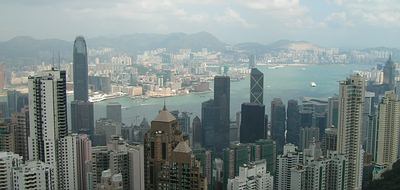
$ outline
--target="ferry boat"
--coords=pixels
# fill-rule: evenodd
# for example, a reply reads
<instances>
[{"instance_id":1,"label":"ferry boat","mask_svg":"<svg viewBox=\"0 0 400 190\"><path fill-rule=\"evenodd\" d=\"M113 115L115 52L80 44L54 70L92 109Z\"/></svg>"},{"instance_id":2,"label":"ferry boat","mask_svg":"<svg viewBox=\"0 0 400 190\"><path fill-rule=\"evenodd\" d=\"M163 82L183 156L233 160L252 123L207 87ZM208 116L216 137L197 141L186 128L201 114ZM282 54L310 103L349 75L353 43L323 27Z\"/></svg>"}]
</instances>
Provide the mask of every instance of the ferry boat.
<instances>
[{"instance_id":1,"label":"ferry boat","mask_svg":"<svg viewBox=\"0 0 400 190\"><path fill-rule=\"evenodd\" d=\"M318 85L314 82L311 82L310 85L312 87L316 87Z\"/></svg>"},{"instance_id":2,"label":"ferry boat","mask_svg":"<svg viewBox=\"0 0 400 190\"><path fill-rule=\"evenodd\" d=\"M285 66L281 65L277 65L275 66L271 66L267 68L269 69L275 69L282 68Z\"/></svg>"},{"instance_id":3,"label":"ferry boat","mask_svg":"<svg viewBox=\"0 0 400 190\"><path fill-rule=\"evenodd\" d=\"M117 98L125 96L126 94L122 92L118 92L116 93L110 94L106 94L94 93L94 95L89 97L89 101L94 103L97 102L104 101L104 100Z\"/></svg>"}]
</instances>

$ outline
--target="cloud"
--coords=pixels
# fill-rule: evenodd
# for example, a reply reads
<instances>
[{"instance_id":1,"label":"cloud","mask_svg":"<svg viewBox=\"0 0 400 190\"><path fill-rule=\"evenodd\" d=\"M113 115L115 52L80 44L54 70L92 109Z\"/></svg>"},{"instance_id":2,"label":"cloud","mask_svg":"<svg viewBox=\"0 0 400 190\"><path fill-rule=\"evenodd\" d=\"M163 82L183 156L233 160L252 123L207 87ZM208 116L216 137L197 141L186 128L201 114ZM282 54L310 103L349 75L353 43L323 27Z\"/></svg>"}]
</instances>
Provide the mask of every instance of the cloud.
<instances>
[{"instance_id":1,"label":"cloud","mask_svg":"<svg viewBox=\"0 0 400 190\"><path fill-rule=\"evenodd\" d=\"M242 26L248 28L253 26L247 22L244 18L242 18L240 14L234 10L230 8L227 8L224 13L223 15L219 16L216 17L216 21L220 22L221 23L228 23L228 24L232 23L236 23L241 25Z\"/></svg>"},{"instance_id":2,"label":"cloud","mask_svg":"<svg viewBox=\"0 0 400 190\"><path fill-rule=\"evenodd\" d=\"M251 9L268 12L276 16L283 17L290 17L294 16L303 15L307 12L307 8L303 6L300 5L300 1L298 0L240 0L240 3Z\"/></svg>"},{"instance_id":3,"label":"cloud","mask_svg":"<svg viewBox=\"0 0 400 190\"><path fill-rule=\"evenodd\" d=\"M347 13L343 11L339 12L334 12L329 15L324 19L323 23L326 24L335 25L339 25L349 27L354 27L354 23L350 20L349 19Z\"/></svg>"},{"instance_id":4,"label":"cloud","mask_svg":"<svg viewBox=\"0 0 400 190\"><path fill-rule=\"evenodd\" d=\"M334 3L340 7L345 14L346 14L347 18L362 24L366 24L375 26L394 27L400 27L400 1L398 0L337 0L330 0Z\"/></svg>"},{"instance_id":5,"label":"cloud","mask_svg":"<svg viewBox=\"0 0 400 190\"><path fill-rule=\"evenodd\" d=\"M287 28L315 28L320 26L321 24L315 21L311 15L309 15L309 8L301 4L299 0L239 0L240 4L254 12L263 16L260 17L267 17L272 20L274 20L281 24Z\"/></svg>"},{"instance_id":6,"label":"cloud","mask_svg":"<svg viewBox=\"0 0 400 190\"><path fill-rule=\"evenodd\" d=\"M122 19L136 21L161 22L169 19L182 20L180 21L200 22L205 20L209 17L203 13L188 13L185 9L180 7L179 0L171 1L173 0L120 0L115 3L111 4L107 7L98 7L94 6L85 8L85 7L76 8L76 7L68 9L68 12L70 12L71 16L75 15L76 13L95 18L112 19Z\"/></svg>"}]
</instances>

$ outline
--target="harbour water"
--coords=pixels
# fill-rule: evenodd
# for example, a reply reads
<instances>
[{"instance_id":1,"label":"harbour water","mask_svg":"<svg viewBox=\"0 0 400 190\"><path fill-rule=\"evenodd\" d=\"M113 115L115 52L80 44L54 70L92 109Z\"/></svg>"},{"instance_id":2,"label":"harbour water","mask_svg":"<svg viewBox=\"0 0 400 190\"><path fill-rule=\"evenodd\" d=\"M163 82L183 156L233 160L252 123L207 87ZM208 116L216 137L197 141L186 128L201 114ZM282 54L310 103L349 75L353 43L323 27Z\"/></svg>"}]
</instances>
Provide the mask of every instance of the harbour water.
<instances>
[{"instance_id":1,"label":"harbour water","mask_svg":"<svg viewBox=\"0 0 400 190\"><path fill-rule=\"evenodd\" d=\"M264 103L266 106L266 113L270 113L270 103L273 98L278 97L282 98L285 103L290 99L298 99L302 97L306 97L327 98L338 93L338 81L344 79L355 71L363 70L367 70L373 67L373 65L311 65L307 66L288 66L272 69L264 66L257 67L264 73ZM129 126L131 123L138 124L145 116L149 122L155 117L157 113L162 107L164 102L164 98L151 98L144 100L134 100L127 97L123 97L95 103L95 119L105 117L105 106L110 102L118 102L123 106L122 114L123 122ZM192 113L192 117L201 115L201 103L213 97L213 92L198 94L191 94L183 96L178 96L165 98L166 104L169 111L175 110L184 111ZM233 121L236 112L240 111L241 103L249 101L249 75L245 79L237 82L231 82L231 118ZM311 88L310 82L315 82L317 86Z\"/></svg>"}]
</instances>

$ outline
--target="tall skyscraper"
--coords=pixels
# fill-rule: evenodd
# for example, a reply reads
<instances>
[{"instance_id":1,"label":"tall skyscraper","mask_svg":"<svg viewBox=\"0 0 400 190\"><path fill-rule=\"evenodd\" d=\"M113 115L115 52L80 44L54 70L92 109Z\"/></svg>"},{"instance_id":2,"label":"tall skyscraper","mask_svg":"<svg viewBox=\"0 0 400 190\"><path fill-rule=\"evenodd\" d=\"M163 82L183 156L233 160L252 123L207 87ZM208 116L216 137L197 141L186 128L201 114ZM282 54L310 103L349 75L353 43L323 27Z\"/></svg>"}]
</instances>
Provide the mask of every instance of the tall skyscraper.
<instances>
[{"instance_id":1,"label":"tall skyscraper","mask_svg":"<svg viewBox=\"0 0 400 190\"><path fill-rule=\"evenodd\" d=\"M261 104L251 103L243 103L241 107L241 114L240 135L240 142L243 143L253 143L258 140L260 139L267 138L264 136L265 132L264 116L265 114L265 106Z\"/></svg>"},{"instance_id":2,"label":"tall skyscraper","mask_svg":"<svg viewBox=\"0 0 400 190\"><path fill-rule=\"evenodd\" d=\"M14 135L14 142L15 150L14 148L15 153L21 156L22 156L24 161L29 159L28 142L28 135L30 130L29 121L29 107L26 106L19 112L12 114L11 119L11 123L13 127Z\"/></svg>"},{"instance_id":3,"label":"tall skyscraper","mask_svg":"<svg viewBox=\"0 0 400 190\"><path fill-rule=\"evenodd\" d=\"M84 37L80 36L78 36L75 40L73 50L73 72L74 94L74 100L88 101L88 63L87 50L86 43Z\"/></svg>"},{"instance_id":4,"label":"tall skyscraper","mask_svg":"<svg viewBox=\"0 0 400 190\"><path fill-rule=\"evenodd\" d=\"M11 90L7 91L7 99L9 118L13 113L20 112L23 107L28 105L28 94L24 94L18 91L14 90Z\"/></svg>"},{"instance_id":5,"label":"tall skyscraper","mask_svg":"<svg viewBox=\"0 0 400 190\"><path fill-rule=\"evenodd\" d=\"M94 131L94 106L92 102L77 100L75 100L71 102L71 120L72 132L75 133L93 135Z\"/></svg>"},{"instance_id":6,"label":"tall skyscraper","mask_svg":"<svg viewBox=\"0 0 400 190\"><path fill-rule=\"evenodd\" d=\"M179 126L176 119L165 107L161 110L156 118L152 121L150 130L146 133L144 141L144 148L145 168L144 166L145 186L146 189L159 189L165 187L173 187L177 189L205 189L207 185L206 183L206 179L202 174L200 162L196 160L189 146L187 141L179 130Z\"/></svg>"},{"instance_id":7,"label":"tall skyscraper","mask_svg":"<svg viewBox=\"0 0 400 190\"><path fill-rule=\"evenodd\" d=\"M387 85L388 85L389 89L393 89L395 85L395 82L396 72L394 63L391 58L391 56L390 54L389 58L386 63L383 69L383 83Z\"/></svg>"},{"instance_id":8,"label":"tall skyscraper","mask_svg":"<svg viewBox=\"0 0 400 190\"><path fill-rule=\"evenodd\" d=\"M71 102L71 120L72 132L77 133L82 133L90 135L93 135L94 129L93 107L93 103L88 101L88 66L87 49L85 40L82 36L78 36L75 40L73 50L73 72L74 94L74 101Z\"/></svg>"},{"instance_id":9,"label":"tall skyscraper","mask_svg":"<svg viewBox=\"0 0 400 190\"><path fill-rule=\"evenodd\" d=\"M400 102L393 91L387 91L382 99L382 101L379 106L379 122L377 144L377 158L376 163L386 167L391 168L393 163L395 163L398 159L399 136L400 132Z\"/></svg>"},{"instance_id":10,"label":"tall skyscraper","mask_svg":"<svg viewBox=\"0 0 400 190\"><path fill-rule=\"evenodd\" d=\"M323 150L325 155L328 155L329 153L337 150L337 137L338 129L334 127L330 127L325 129L325 134L323 142L324 144L324 150Z\"/></svg>"},{"instance_id":11,"label":"tall skyscraper","mask_svg":"<svg viewBox=\"0 0 400 190\"><path fill-rule=\"evenodd\" d=\"M264 75L261 71L256 68L252 68L251 70L250 79L250 102L253 103L259 104L263 104L263 99L264 81Z\"/></svg>"},{"instance_id":12,"label":"tall skyscraper","mask_svg":"<svg viewBox=\"0 0 400 190\"><path fill-rule=\"evenodd\" d=\"M189 136L191 135L190 124L190 113L186 112L180 112L177 110L169 112L177 119L177 120L180 127L181 132L185 135Z\"/></svg>"},{"instance_id":13,"label":"tall skyscraper","mask_svg":"<svg viewBox=\"0 0 400 190\"><path fill-rule=\"evenodd\" d=\"M192 122L193 133L192 137L193 147L201 147L202 143L202 126L200 118L197 116L195 116Z\"/></svg>"},{"instance_id":14,"label":"tall skyscraper","mask_svg":"<svg viewBox=\"0 0 400 190\"><path fill-rule=\"evenodd\" d=\"M361 150L362 143L361 140L362 121L365 89L365 82L362 76L355 74L340 82L339 93L339 110L338 135L337 150L339 154L345 155L349 162L348 167L348 171L349 175L347 183L347 189L361 189L362 183L362 160L363 156Z\"/></svg>"},{"instance_id":15,"label":"tall skyscraper","mask_svg":"<svg viewBox=\"0 0 400 190\"><path fill-rule=\"evenodd\" d=\"M14 130L12 124L8 122L3 121L1 122L0 123L0 153L1 151L8 152L15 152L14 137L15 137Z\"/></svg>"},{"instance_id":16,"label":"tall skyscraper","mask_svg":"<svg viewBox=\"0 0 400 190\"><path fill-rule=\"evenodd\" d=\"M91 165L92 163L90 174L92 175L92 179L91 182L93 185L93 189L98 189L98 187L101 182L102 172L105 170L109 169L110 151L109 151L107 146L96 146L92 148L92 160Z\"/></svg>"},{"instance_id":17,"label":"tall skyscraper","mask_svg":"<svg viewBox=\"0 0 400 190\"><path fill-rule=\"evenodd\" d=\"M376 138L377 130L376 117L377 119L376 112L376 106L377 102L376 100L375 93L366 91L368 92L365 93L364 102L363 118L362 125L363 125L362 130L362 140L363 148L365 151L366 156L372 159L372 160L376 160L374 158L376 154Z\"/></svg>"},{"instance_id":18,"label":"tall skyscraper","mask_svg":"<svg viewBox=\"0 0 400 190\"><path fill-rule=\"evenodd\" d=\"M275 141L274 141L270 139L262 139L257 141L252 145L252 147L251 160L254 161L264 159L267 161L267 171L268 171L273 175L275 174L276 166L276 160L277 156L276 151L276 146Z\"/></svg>"},{"instance_id":19,"label":"tall skyscraper","mask_svg":"<svg viewBox=\"0 0 400 190\"><path fill-rule=\"evenodd\" d=\"M215 136L215 131L217 127L217 124L219 120L219 111L218 107L214 105L214 100L211 99L202 103L202 112L201 116L202 124L202 146L206 148L215 150L214 146L216 141Z\"/></svg>"},{"instance_id":20,"label":"tall skyscraper","mask_svg":"<svg viewBox=\"0 0 400 190\"><path fill-rule=\"evenodd\" d=\"M224 172L223 179L223 184L226 185L228 181L229 178L233 178L238 175L239 175L239 167L250 162L251 160L251 145L249 144L233 144L228 148L224 149L223 156L223 168Z\"/></svg>"},{"instance_id":21,"label":"tall skyscraper","mask_svg":"<svg viewBox=\"0 0 400 190\"><path fill-rule=\"evenodd\" d=\"M286 113L285 106L280 98L274 98L272 102L271 103L271 134L272 138L276 143L277 147L277 151L279 154L282 153L284 144L285 144L285 140L286 120Z\"/></svg>"},{"instance_id":22,"label":"tall skyscraper","mask_svg":"<svg viewBox=\"0 0 400 190\"><path fill-rule=\"evenodd\" d=\"M193 148L193 153L198 161L200 161L202 167L202 171L203 175L207 178L208 189L213 189L214 187L215 182L214 175L214 160L215 158L213 152L209 150L207 150L203 148L195 148L194 150Z\"/></svg>"},{"instance_id":23,"label":"tall skyscraper","mask_svg":"<svg viewBox=\"0 0 400 190\"><path fill-rule=\"evenodd\" d=\"M4 89L4 88L6 85L5 68L4 64L0 64L0 89Z\"/></svg>"},{"instance_id":24,"label":"tall skyscraper","mask_svg":"<svg viewBox=\"0 0 400 190\"><path fill-rule=\"evenodd\" d=\"M327 124L327 128L333 126L337 128L338 126L338 109L339 103L338 98L339 97L336 96L328 98L328 113Z\"/></svg>"},{"instance_id":25,"label":"tall skyscraper","mask_svg":"<svg viewBox=\"0 0 400 190\"><path fill-rule=\"evenodd\" d=\"M79 187L78 180L79 176L78 176L77 143L77 136L76 134L72 134L67 136L60 139L58 143L58 159L57 161L59 166L58 169L58 182L59 184L58 189L78 190L78 185Z\"/></svg>"},{"instance_id":26,"label":"tall skyscraper","mask_svg":"<svg viewBox=\"0 0 400 190\"><path fill-rule=\"evenodd\" d=\"M217 153L222 153L223 148L228 147L229 145L230 114L230 78L227 76L215 76L214 81L214 98L202 103L202 113L201 118L202 124L203 146L209 149L211 149Z\"/></svg>"},{"instance_id":27,"label":"tall skyscraper","mask_svg":"<svg viewBox=\"0 0 400 190\"><path fill-rule=\"evenodd\" d=\"M50 166L50 174L51 180L54 184L53 189L58 187L57 172L57 166L63 162L58 162L58 141L68 135L67 114L67 107L66 84L65 71L61 71L53 69L48 71L44 71L34 76L30 76L28 79L29 99L29 110L30 130L28 139L29 149L29 160L39 160Z\"/></svg>"},{"instance_id":28,"label":"tall skyscraper","mask_svg":"<svg viewBox=\"0 0 400 190\"><path fill-rule=\"evenodd\" d=\"M88 190L88 183L89 177L88 175L89 171L88 169L91 163L92 159L92 145L91 141L88 136L89 135L83 134L81 134L77 136L77 169L78 169L77 173L78 189L83 190Z\"/></svg>"},{"instance_id":29,"label":"tall skyscraper","mask_svg":"<svg viewBox=\"0 0 400 190\"><path fill-rule=\"evenodd\" d=\"M256 67L256 56L255 55L251 55L247 58L249 58L249 68L251 69L255 67Z\"/></svg>"},{"instance_id":30,"label":"tall skyscraper","mask_svg":"<svg viewBox=\"0 0 400 190\"><path fill-rule=\"evenodd\" d=\"M112 136L121 136L121 134L122 124L113 120L104 118L100 118L100 119L96 121L96 127L95 131L96 137L94 137L94 143L96 146L101 145L106 145L110 140Z\"/></svg>"},{"instance_id":31,"label":"tall skyscraper","mask_svg":"<svg viewBox=\"0 0 400 190\"><path fill-rule=\"evenodd\" d=\"M290 100L288 101L287 110L287 128L286 141L287 143L291 143L297 146L299 145L300 122L300 117L299 108L297 100Z\"/></svg>"},{"instance_id":32,"label":"tall skyscraper","mask_svg":"<svg viewBox=\"0 0 400 190\"><path fill-rule=\"evenodd\" d=\"M218 123L216 124L215 133L219 136L215 136L215 147L217 152L222 152L223 148L225 148L229 146L229 139L230 117L230 80L229 76L215 76L214 79L214 104L218 107L219 111L218 115L219 115Z\"/></svg>"},{"instance_id":33,"label":"tall skyscraper","mask_svg":"<svg viewBox=\"0 0 400 190\"><path fill-rule=\"evenodd\" d=\"M299 150L303 151L305 149L309 148L310 143L314 141L320 141L320 135L319 137L320 131L319 133L319 128L313 127L307 127L299 129L301 130L300 131L299 137L300 135L299 142Z\"/></svg>"},{"instance_id":34,"label":"tall skyscraper","mask_svg":"<svg viewBox=\"0 0 400 190\"><path fill-rule=\"evenodd\" d=\"M113 120L117 122L122 122L121 106L122 105L117 102L112 102L108 104L107 103L106 110L106 118L109 119Z\"/></svg>"}]
</instances>

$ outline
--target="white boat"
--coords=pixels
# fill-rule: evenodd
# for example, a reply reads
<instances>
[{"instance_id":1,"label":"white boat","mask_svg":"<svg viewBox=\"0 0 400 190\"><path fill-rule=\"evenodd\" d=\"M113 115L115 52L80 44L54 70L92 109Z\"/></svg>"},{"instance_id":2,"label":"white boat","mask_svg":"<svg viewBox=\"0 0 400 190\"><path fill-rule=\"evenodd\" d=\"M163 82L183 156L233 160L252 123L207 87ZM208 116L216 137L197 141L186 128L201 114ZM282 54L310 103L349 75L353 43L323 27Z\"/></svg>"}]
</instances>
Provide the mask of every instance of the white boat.
<instances>
[{"instance_id":1,"label":"white boat","mask_svg":"<svg viewBox=\"0 0 400 190\"><path fill-rule=\"evenodd\" d=\"M316 87L318 85L314 82L311 82L310 85L312 87Z\"/></svg>"},{"instance_id":2,"label":"white boat","mask_svg":"<svg viewBox=\"0 0 400 190\"><path fill-rule=\"evenodd\" d=\"M271 66L267 68L269 69L275 69L282 68L285 66L281 65L277 65L275 66Z\"/></svg>"},{"instance_id":3,"label":"white boat","mask_svg":"<svg viewBox=\"0 0 400 190\"><path fill-rule=\"evenodd\" d=\"M89 97L89 101L92 102L98 102L102 101L106 99L104 95L102 94L96 94L94 95Z\"/></svg>"}]
</instances>

